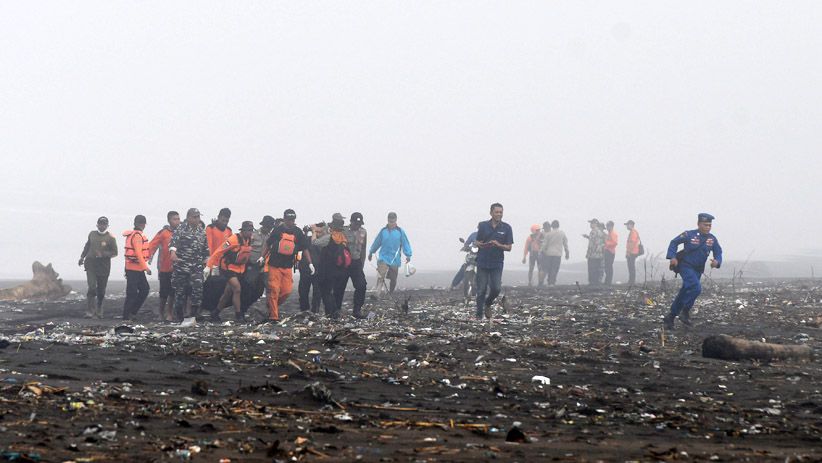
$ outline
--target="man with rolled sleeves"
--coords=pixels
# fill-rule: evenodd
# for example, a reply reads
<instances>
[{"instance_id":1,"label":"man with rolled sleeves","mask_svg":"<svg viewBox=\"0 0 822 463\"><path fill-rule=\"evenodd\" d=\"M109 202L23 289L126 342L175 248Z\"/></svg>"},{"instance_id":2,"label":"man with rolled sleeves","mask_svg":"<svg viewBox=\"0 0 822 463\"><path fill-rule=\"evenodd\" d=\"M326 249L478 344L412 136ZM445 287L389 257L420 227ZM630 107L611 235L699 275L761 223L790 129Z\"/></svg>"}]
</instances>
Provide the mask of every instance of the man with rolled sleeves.
<instances>
[{"instance_id":1,"label":"man with rolled sleeves","mask_svg":"<svg viewBox=\"0 0 822 463\"><path fill-rule=\"evenodd\" d=\"M670 260L670 269L682 276L682 286L671 306L670 313L664 317L665 327L670 330L674 329L674 320L678 316L685 325L690 325L689 313L701 291L700 279L704 271L709 254L714 255L709 264L711 268L720 268L722 261L722 249L717 239L711 232L713 216L707 213L699 213L698 218L698 229L685 231L671 241L668 250L666 258ZM683 249L677 252L679 244L683 245Z\"/></svg>"}]
</instances>

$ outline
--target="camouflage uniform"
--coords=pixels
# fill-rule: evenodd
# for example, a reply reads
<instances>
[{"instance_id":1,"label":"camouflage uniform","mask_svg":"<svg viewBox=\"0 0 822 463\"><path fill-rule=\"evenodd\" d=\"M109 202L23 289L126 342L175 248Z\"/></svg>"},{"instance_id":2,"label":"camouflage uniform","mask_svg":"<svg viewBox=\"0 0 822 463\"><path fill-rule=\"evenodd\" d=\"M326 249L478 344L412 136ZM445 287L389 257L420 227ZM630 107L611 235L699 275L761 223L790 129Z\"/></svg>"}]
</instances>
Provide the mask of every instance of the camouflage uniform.
<instances>
[{"instance_id":1,"label":"camouflage uniform","mask_svg":"<svg viewBox=\"0 0 822 463\"><path fill-rule=\"evenodd\" d=\"M175 314L183 314L183 307L187 293L190 291L191 304L193 308L197 308L201 305L203 294L203 278L204 263L209 258L209 253L204 226L191 227L188 223L184 222L176 230L171 238L170 248L175 248L178 261L173 264L172 285L175 291Z\"/></svg>"}]
</instances>

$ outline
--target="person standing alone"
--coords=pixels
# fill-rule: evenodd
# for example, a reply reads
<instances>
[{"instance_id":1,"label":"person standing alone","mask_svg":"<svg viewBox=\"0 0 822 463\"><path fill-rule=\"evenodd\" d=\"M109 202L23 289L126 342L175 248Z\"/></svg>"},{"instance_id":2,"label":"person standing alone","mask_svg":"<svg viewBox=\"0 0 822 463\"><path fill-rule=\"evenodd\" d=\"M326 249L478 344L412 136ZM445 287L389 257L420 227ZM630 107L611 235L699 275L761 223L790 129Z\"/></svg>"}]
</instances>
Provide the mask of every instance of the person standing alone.
<instances>
[{"instance_id":1,"label":"person standing alone","mask_svg":"<svg viewBox=\"0 0 822 463\"><path fill-rule=\"evenodd\" d=\"M698 216L698 229L686 231L670 241L666 257L670 262L670 269L682 276L682 287L671 305L670 312L664 318L665 329L674 330L674 322L677 315L685 325L691 325L689 313L701 291L700 281L709 255L714 255L709 264L711 268L720 268L723 257L722 249L716 237L711 234L713 215L701 212ZM677 253L677 249L680 244L683 245L683 249Z\"/></svg>"},{"instance_id":2,"label":"person standing alone","mask_svg":"<svg viewBox=\"0 0 822 463\"><path fill-rule=\"evenodd\" d=\"M491 219L478 224L476 241L475 242L478 247L476 284L477 288L476 317L480 321L484 315L490 319L490 306L501 292L502 286L501 280L504 263L504 252L510 252L513 244L513 234L510 225L502 221L503 215L503 206L499 203L493 203L490 208Z\"/></svg>"},{"instance_id":3,"label":"person standing alone","mask_svg":"<svg viewBox=\"0 0 822 463\"><path fill-rule=\"evenodd\" d=\"M90 232L80 258L78 265L83 266L87 276L88 289L87 296L87 311L85 315L88 319L92 317L102 319L102 307L111 267L111 259L118 255L115 237L108 231L109 221L105 216L97 219L97 229Z\"/></svg>"}]
</instances>

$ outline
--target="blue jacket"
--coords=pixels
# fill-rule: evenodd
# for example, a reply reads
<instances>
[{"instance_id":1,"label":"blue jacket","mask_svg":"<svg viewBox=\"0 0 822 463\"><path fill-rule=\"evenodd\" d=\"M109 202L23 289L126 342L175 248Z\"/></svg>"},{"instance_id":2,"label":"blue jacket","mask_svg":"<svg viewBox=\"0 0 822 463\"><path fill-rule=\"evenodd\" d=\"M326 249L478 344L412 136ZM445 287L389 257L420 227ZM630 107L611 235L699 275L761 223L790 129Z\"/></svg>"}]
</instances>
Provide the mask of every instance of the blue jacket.
<instances>
[{"instance_id":1,"label":"blue jacket","mask_svg":"<svg viewBox=\"0 0 822 463\"><path fill-rule=\"evenodd\" d=\"M709 254L713 253L713 257L721 266L722 258L722 249L716 237L712 234L700 234L698 230L690 230L682 233L671 241L665 258L670 259L677 257L677 249L680 244L684 245L683 249L678 259L680 265L687 265L697 270L702 271L708 258Z\"/></svg>"},{"instance_id":2,"label":"blue jacket","mask_svg":"<svg viewBox=\"0 0 822 463\"><path fill-rule=\"evenodd\" d=\"M412 250L406 234L399 226L391 230L385 226L377 235L370 249L369 254L375 254L379 248L378 261L384 262L388 265L394 267L398 267L402 265L401 256L401 252L409 259L412 255Z\"/></svg>"}]
</instances>

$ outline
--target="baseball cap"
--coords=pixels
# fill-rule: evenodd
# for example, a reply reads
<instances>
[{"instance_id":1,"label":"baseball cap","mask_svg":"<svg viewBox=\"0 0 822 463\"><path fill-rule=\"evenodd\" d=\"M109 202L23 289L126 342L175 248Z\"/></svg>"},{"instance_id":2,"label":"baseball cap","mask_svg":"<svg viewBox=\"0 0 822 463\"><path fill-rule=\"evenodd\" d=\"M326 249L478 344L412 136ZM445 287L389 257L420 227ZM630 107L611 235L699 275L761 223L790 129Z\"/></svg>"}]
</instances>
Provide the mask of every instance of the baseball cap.
<instances>
[{"instance_id":1,"label":"baseball cap","mask_svg":"<svg viewBox=\"0 0 822 463\"><path fill-rule=\"evenodd\" d=\"M293 209L286 209L283 214L283 219L296 219L297 215Z\"/></svg>"},{"instance_id":2,"label":"baseball cap","mask_svg":"<svg viewBox=\"0 0 822 463\"><path fill-rule=\"evenodd\" d=\"M359 212L353 212L350 218L350 223L355 223L364 224L363 217L363 215Z\"/></svg>"},{"instance_id":3,"label":"baseball cap","mask_svg":"<svg viewBox=\"0 0 822 463\"><path fill-rule=\"evenodd\" d=\"M199 210L200 209L194 208L189 208L186 215L188 217L200 216L201 214Z\"/></svg>"},{"instance_id":4,"label":"baseball cap","mask_svg":"<svg viewBox=\"0 0 822 463\"><path fill-rule=\"evenodd\" d=\"M261 226L270 226L275 225L276 221L273 217L269 215L265 215L260 223Z\"/></svg>"}]
</instances>

